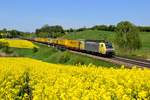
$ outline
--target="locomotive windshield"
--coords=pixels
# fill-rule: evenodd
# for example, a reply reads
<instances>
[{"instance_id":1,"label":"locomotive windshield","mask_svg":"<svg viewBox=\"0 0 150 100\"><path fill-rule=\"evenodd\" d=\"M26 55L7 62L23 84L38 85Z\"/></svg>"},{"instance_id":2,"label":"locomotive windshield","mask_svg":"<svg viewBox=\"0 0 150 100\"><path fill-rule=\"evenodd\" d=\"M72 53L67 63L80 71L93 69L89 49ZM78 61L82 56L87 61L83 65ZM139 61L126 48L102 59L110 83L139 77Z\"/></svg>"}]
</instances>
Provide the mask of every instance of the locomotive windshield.
<instances>
[{"instance_id":1,"label":"locomotive windshield","mask_svg":"<svg viewBox=\"0 0 150 100\"><path fill-rule=\"evenodd\" d=\"M107 43L109 42L105 43L107 49L108 48L113 48L111 43Z\"/></svg>"}]
</instances>

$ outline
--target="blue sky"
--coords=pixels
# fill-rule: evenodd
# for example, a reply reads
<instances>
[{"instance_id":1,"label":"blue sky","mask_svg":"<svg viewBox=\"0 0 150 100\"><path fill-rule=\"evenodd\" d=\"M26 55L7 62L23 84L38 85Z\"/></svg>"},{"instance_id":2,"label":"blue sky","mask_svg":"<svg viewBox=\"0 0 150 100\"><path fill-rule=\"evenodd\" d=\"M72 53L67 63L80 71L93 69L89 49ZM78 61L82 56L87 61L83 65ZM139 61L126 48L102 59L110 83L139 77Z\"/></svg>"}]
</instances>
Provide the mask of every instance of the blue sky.
<instances>
[{"instance_id":1,"label":"blue sky","mask_svg":"<svg viewBox=\"0 0 150 100\"><path fill-rule=\"evenodd\" d=\"M41 27L45 24L54 25L58 24L63 26L65 28L71 28L85 27L83 26L89 27L98 24L116 24L121 21L124 20L128 20L136 24L137 25L150 25L150 0L0 0L0 29L4 28L15 29L23 31L33 31L37 28Z\"/></svg>"}]
</instances>

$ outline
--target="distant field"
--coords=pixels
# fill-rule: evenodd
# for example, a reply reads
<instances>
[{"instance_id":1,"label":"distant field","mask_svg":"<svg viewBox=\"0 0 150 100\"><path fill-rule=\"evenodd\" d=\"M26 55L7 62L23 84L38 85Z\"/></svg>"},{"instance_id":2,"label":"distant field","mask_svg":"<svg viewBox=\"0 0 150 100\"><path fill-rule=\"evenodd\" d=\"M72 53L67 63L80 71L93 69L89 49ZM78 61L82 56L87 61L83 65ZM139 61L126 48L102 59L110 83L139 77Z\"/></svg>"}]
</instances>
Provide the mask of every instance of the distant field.
<instances>
[{"instance_id":1,"label":"distant field","mask_svg":"<svg viewBox=\"0 0 150 100\"><path fill-rule=\"evenodd\" d=\"M113 38L115 33L113 32L104 31L92 30L86 30L88 31L84 31L75 33L71 33L64 36L63 37L63 38L74 39L97 39L108 40L112 42L113 42ZM117 49L118 54L122 54L121 55L123 54L131 56L138 56L144 58L148 58L149 60L150 56L150 32L141 32L140 35L142 42L142 47L141 49L136 51L132 54L127 54L123 53L118 50Z\"/></svg>"},{"instance_id":2,"label":"distant field","mask_svg":"<svg viewBox=\"0 0 150 100\"><path fill-rule=\"evenodd\" d=\"M0 42L7 43L8 43L9 48L10 47L19 48L24 48L33 49L34 47L38 47L37 48L39 47L35 45L31 42L26 40L16 39L0 39Z\"/></svg>"}]
</instances>

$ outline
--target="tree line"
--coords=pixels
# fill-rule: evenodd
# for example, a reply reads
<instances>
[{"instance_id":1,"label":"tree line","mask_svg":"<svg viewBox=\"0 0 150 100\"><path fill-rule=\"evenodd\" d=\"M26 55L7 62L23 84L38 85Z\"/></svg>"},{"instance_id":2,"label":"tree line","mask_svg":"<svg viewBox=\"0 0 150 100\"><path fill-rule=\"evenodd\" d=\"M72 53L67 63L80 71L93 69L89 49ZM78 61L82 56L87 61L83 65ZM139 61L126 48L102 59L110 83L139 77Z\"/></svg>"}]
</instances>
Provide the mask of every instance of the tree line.
<instances>
[{"instance_id":1,"label":"tree line","mask_svg":"<svg viewBox=\"0 0 150 100\"><path fill-rule=\"evenodd\" d=\"M64 35L65 33L65 32L62 26L58 25L53 26L45 25L44 26L40 27L42 28L36 29L35 33L37 37L47 37L56 38Z\"/></svg>"},{"instance_id":2,"label":"tree line","mask_svg":"<svg viewBox=\"0 0 150 100\"><path fill-rule=\"evenodd\" d=\"M0 38L16 38L24 35L25 33L26 32L22 32L17 30L8 30L5 28L1 30L0 31Z\"/></svg>"},{"instance_id":3,"label":"tree line","mask_svg":"<svg viewBox=\"0 0 150 100\"><path fill-rule=\"evenodd\" d=\"M0 31L0 38L16 38L21 36L24 37L44 37L55 38L60 37L66 34L66 33L77 32L88 30L95 30L110 31L116 31L117 29L117 25L96 25L92 27L88 28L85 27L77 29L69 28L71 29L64 29L61 25L57 25L51 26L47 24L43 26L42 27L35 30L35 33L34 31L32 35L30 32L24 32L16 30L8 30L5 28L1 30ZM150 26L134 26L141 32L150 32Z\"/></svg>"},{"instance_id":4,"label":"tree line","mask_svg":"<svg viewBox=\"0 0 150 100\"><path fill-rule=\"evenodd\" d=\"M110 31L114 32L117 28L117 26L115 25L96 25L90 28L82 27L84 28L74 29L71 28L65 31L69 32L78 32L88 30L99 30L106 31ZM150 32L150 26L136 26L139 31L142 32Z\"/></svg>"}]
</instances>

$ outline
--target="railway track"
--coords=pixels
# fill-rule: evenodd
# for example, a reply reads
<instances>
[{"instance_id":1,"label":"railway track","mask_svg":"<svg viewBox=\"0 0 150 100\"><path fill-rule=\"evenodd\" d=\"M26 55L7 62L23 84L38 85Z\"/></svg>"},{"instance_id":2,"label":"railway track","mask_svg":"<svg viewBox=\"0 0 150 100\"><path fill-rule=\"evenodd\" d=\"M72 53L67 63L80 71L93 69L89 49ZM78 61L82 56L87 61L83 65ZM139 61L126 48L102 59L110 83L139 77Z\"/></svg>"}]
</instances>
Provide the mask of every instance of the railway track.
<instances>
[{"instance_id":1,"label":"railway track","mask_svg":"<svg viewBox=\"0 0 150 100\"><path fill-rule=\"evenodd\" d=\"M142 60L138 60L132 59L121 57L116 56L113 58L112 59L116 60L121 61L132 64L133 65L142 66L140 67L144 66L142 67L146 67L150 68L150 61Z\"/></svg>"},{"instance_id":2,"label":"railway track","mask_svg":"<svg viewBox=\"0 0 150 100\"><path fill-rule=\"evenodd\" d=\"M68 51L76 54L87 56L95 59L103 60L104 61L113 63L119 65L124 65L125 67L132 68L134 66L141 68L150 68L150 61L144 60L131 59L123 57L115 56L112 58L108 58L95 55L90 54L77 51L71 50ZM49 44L41 43L40 44L48 45L51 46ZM31 41L34 42L38 42L36 41Z\"/></svg>"},{"instance_id":3,"label":"railway track","mask_svg":"<svg viewBox=\"0 0 150 100\"><path fill-rule=\"evenodd\" d=\"M97 59L109 62L119 65L124 65L125 67L132 68L134 66L141 68L150 68L150 61L145 61L147 62L136 60L130 59L122 57L114 56L116 57L110 58L102 57L98 56L85 53L77 52L78 51L74 51L70 50L72 51L69 50L70 52L82 55L94 58L95 59Z\"/></svg>"}]
</instances>

